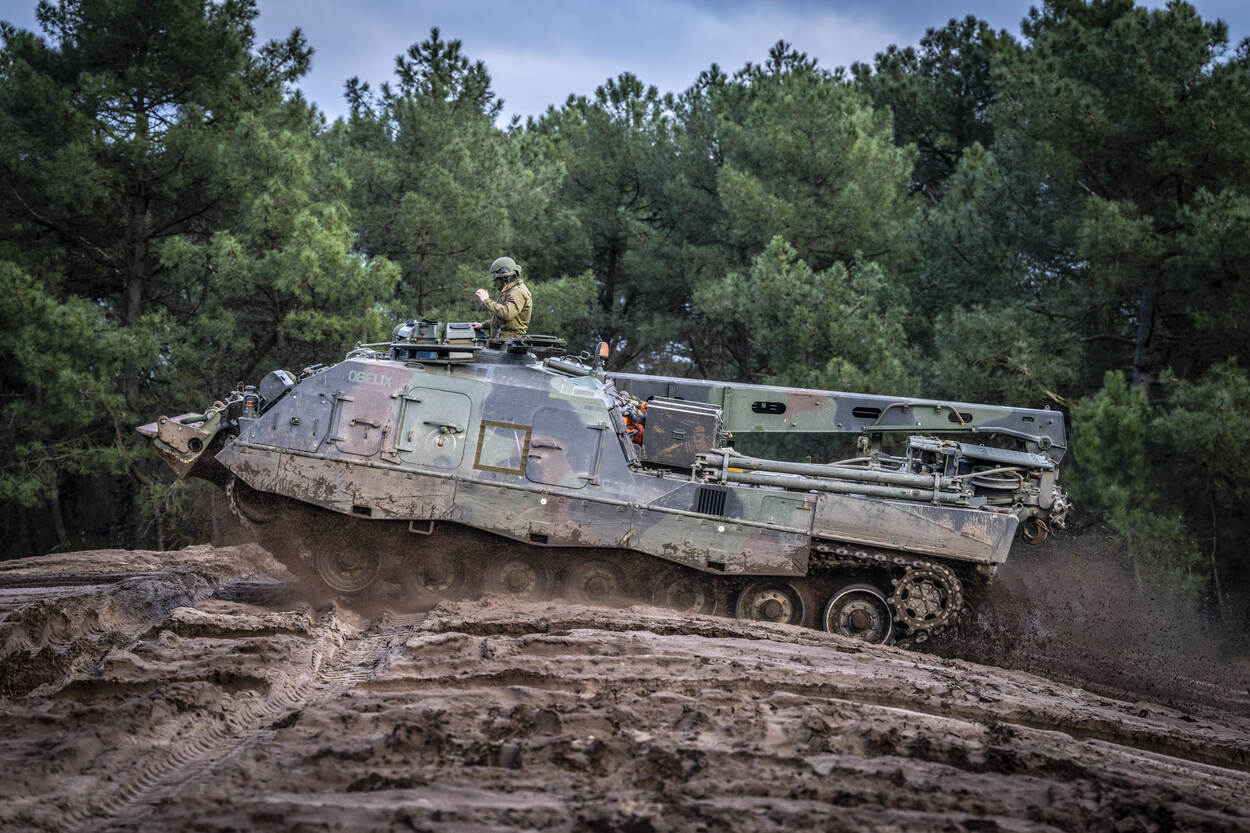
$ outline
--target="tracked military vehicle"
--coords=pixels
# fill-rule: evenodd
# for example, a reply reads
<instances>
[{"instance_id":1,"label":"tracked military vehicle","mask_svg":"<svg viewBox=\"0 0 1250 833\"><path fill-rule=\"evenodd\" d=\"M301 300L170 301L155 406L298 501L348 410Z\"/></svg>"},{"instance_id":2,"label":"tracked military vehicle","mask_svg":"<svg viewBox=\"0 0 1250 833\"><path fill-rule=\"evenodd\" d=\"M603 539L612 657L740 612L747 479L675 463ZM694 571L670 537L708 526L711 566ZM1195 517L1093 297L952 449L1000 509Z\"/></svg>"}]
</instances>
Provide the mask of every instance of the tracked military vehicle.
<instances>
[{"instance_id":1,"label":"tracked military vehicle","mask_svg":"<svg viewBox=\"0 0 1250 833\"><path fill-rule=\"evenodd\" d=\"M567 356L559 339L537 336L505 342L485 341L472 325L411 321L397 326L389 343L359 346L339 362L292 373L278 369L199 413L165 416L139 429L180 477L201 476L225 488L234 511L292 571L343 595L402 589L412 603L484 593L608 603L640 599L678 609L811 626L874 642L921 641L950 624L964 611L970 590L992 578L1018 538L1035 543L1063 522L1068 506L1056 473L1067 446L1064 418L1054 411L607 372L602 356ZM765 459L735 451L734 438L754 432L849 435L856 450L846 459L821 462Z\"/></svg>"}]
</instances>

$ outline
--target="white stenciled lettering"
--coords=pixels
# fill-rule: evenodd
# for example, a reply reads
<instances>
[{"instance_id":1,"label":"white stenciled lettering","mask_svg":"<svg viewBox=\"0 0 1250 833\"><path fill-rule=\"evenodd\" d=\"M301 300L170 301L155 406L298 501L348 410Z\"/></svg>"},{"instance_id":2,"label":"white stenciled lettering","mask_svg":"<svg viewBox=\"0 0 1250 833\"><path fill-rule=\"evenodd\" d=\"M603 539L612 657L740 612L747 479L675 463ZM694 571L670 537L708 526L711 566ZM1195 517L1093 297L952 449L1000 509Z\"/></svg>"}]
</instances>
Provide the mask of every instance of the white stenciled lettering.
<instances>
[{"instance_id":1,"label":"white stenciled lettering","mask_svg":"<svg viewBox=\"0 0 1250 833\"><path fill-rule=\"evenodd\" d=\"M359 383L383 386L392 386L392 377L388 375L375 373L371 371L357 370L350 370L347 375L349 381Z\"/></svg>"}]
</instances>

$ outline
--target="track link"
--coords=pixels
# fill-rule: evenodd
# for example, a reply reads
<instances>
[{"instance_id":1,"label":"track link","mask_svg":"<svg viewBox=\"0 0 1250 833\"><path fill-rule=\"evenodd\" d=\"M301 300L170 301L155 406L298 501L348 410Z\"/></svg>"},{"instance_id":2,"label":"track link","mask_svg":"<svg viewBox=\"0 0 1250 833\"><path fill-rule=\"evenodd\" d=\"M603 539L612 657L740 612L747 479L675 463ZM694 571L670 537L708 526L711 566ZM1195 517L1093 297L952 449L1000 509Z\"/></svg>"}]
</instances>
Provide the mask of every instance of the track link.
<instances>
[{"instance_id":1,"label":"track link","mask_svg":"<svg viewBox=\"0 0 1250 833\"><path fill-rule=\"evenodd\" d=\"M811 569L825 571L850 568L867 568L884 569L896 574L892 581L894 592L887 600L894 610L896 620L907 627L908 635L895 643L907 648L922 643L944 631L965 614L963 583L949 567L933 560L918 558L903 553L867 548L853 548L843 545L814 541ZM944 598L930 601L926 608L927 616L908 606L907 590L914 590L924 580L939 589Z\"/></svg>"}]
</instances>

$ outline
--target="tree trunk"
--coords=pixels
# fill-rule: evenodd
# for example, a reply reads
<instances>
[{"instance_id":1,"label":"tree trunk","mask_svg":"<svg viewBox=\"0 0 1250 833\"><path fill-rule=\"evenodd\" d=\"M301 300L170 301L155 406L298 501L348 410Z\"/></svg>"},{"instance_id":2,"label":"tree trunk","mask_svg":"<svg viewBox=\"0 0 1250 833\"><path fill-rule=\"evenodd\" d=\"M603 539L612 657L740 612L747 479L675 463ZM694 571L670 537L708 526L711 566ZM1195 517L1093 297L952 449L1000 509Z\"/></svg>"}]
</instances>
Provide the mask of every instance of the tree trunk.
<instances>
[{"instance_id":1,"label":"tree trunk","mask_svg":"<svg viewBox=\"0 0 1250 833\"><path fill-rule=\"evenodd\" d=\"M603 284L600 294L600 305L602 310L611 316L615 305L615 291L619 260L621 252L615 245L608 249L608 258L607 267L603 279Z\"/></svg>"},{"instance_id":2,"label":"tree trunk","mask_svg":"<svg viewBox=\"0 0 1250 833\"><path fill-rule=\"evenodd\" d=\"M147 214L148 203L140 184L133 195L127 263L125 327L139 326L143 313L150 266ZM140 531L137 483L132 475L124 475L118 485L121 493L117 505L125 523L125 536L116 543L133 548L138 548ZM124 391L127 411L140 407L140 392L139 377L131 372L125 376Z\"/></svg>"},{"instance_id":3,"label":"tree trunk","mask_svg":"<svg viewBox=\"0 0 1250 833\"><path fill-rule=\"evenodd\" d=\"M57 538L58 544L57 549L61 551L65 551L69 549L69 541L61 505L61 497L58 493L49 503L49 509L53 528Z\"/></svg>"},{"instance_id":4,"label":"tree trunk","mask_svg":"<svg viewBox=\"0 0 1250 833\"><path fill-rule=\"evenodd\" d=\"M1224 612L1224 597L1221 584L1217 560L1218 541L1217 512L1213 493L1209 493L1209 507L1211 519L1211 529L1212 541L1210 556L1217 610L1222 621Z\"/></svg>"},{"instance_id":5,"label":"tree trunk","mask_svg":"<svg viewBox=\"0 0 1250 833\"><path fill-rule=\"evenodd\" d=\"M1133 367L1133 382L1142 388L1149 402L1158 398L1158 383L1164 360L1161 339L1156 320L1160 278L1157 266L1151 265L1144 270L1138 305L1138 324L1134 344Z\"/></svg>"},{"instance_id":6,"label":"tree trunk","mask_svg":"<svg viewBox=\"0 0 1250 833\"><path fill-rule=\"evenodd\" d=\"M736 323L731 326L733 337L727 345L729 351L738 368L737 381L743 383L750 383L752 379L752 356L748 331L740 324Z\"/></svg>"}]
</instances>

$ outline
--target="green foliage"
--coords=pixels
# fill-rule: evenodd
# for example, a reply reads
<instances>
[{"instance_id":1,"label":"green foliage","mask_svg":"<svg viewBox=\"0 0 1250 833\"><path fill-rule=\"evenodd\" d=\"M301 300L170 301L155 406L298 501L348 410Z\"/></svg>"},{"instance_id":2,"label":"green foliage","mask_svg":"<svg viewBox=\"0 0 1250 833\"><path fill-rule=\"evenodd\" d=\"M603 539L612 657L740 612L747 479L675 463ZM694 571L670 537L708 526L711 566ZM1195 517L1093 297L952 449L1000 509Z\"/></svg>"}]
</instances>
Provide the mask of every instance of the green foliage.
<instances>
[{"instance_id":1,"label":"green foliage","mask_svg":"<svg viewBox=\"0 0 1250 833\"><path fill-rule=\"evenodd\" d=\"M1114 371L1106 374L1103 386L1097 393L1083 399L1073 411L1074 453L1084 477L1075 487L1074 496L1089 512L1114 512L1139 503L1150 495L1147 435L1153 412L1141 389L1130 385L1122 372Z\"/></svg>"},{"instance_id":2,"label":"green foliage","mask_svg":"<svg viewBox=\"0 0 1250 833\"><path fill-rule=\"evenodd\" d=\"M1081 511L1103 516L1116 533L1127 557L1131 559L1140 583L1193 592L1201 588L1205 579L1201 557L1174 500L1171 485L1172 452L1156 429L1161 415L1146 399L1141 388L1130 385L1122 372L1107 372L1102 390L1081 400L1073 410L1073 441L1076 463L1071 493Z\"/></svg>"},{"instance_id":3,"label":"green foliage","mask_svg":"<svg viewBox=\"0 0 1250 833\"><path fill-rule=\"evenodd\" d=\"M994 113L999 130L1017 136L1005 166L1019 164L1045 172L1051 199L1062 199L1070 221L1055 223L1045 244L1055 269L1066 276L1063 298L1081 312L1091 335L1116 337L1131 343L1133 381L1155 388L1165 368L1186 361L1200 371L1212 361L1188 350L1189 300L1197 288L1215 276L1195 268L1186 248L1193 244L1189 207L1204 190L1246 189L1250 146L1250 76L1244 51L1223 60L1228 35L1224 24L1204 22L1189 4L1176 3L1155 11L1127 2L1074 3L1064 0L1034 11L1024 29L1030 47L1002 66L998 79L1003 92Z\"/></svg>"},{"instance_id":4,"label":"green foliage","mask_svg":"<svg viewBox=\"0 0 1250 833\"><path fill-rule=\"evenodd\" d=\"M1061 342L1067 334L1055 332L1052 320L1025 306L991 307L976 305L970 308L956 306L937 315L933 322L933 350L925 364L930 368L928 395L944 398L1040 407L1044 404L1055 406L1067 404L1062 392L1070 390L1079 376L1079 350Z\"/></svg>"},{"instance_id":5,"label":"green foliage","mask_svg":"<svg viewBox=\"0 0 1250 833\"><path fill-rule=\"evenodd\" d=\"M593 273L587 271L575 276L564 276L558 279L529 282L533 297L534 305L532 322L536 322L541 326L532 332L558 335L566 339L570 352L577 353L584 349L590 351L594 334L590 331L588 323L593 317L597 294Z\"/></svg>"},{"instance_id":6,"label":"green foliage","mask_svg":"<svg viewBox=\"0 0 1250 833\"><path fill-rule=\"evenodd\" d=\"M713 64L679 95L665 95L627 71L527 123L505 125L487 67L437 30L396 58L394 79L377 87L348 80L349 117L330 125L292 89L312 55L301 34L257 45L251 0L63 0L37 9L44 36L6 28L0 58L0 256L0 426L0 492L9 551L27 553L64 545L182 543L204 536L206 490L174 485L129 430L162 412L196 408L277 365L296 369L387 334L395 320L422 315L459 321L482 317L472 290L488 284L487 265L501 253L517 257L535 297L534 332L564 335L575 352L609 340L615 367L815 387L1072 408L1076 518L1110 525L1145 586L1244 585L1250 484L1232 454L1250 427L1250 329L1242 312L1250 298L1250 47L1228 51L1226 29L1178 1L1156 10L1124 0L1049 0L1031 13L1017 39L970 17L928 31L916 48L891 47L846 76L781 43L731 75Z\"/></svg>"},{"instance_id":7,"label":"green foliage","mask_svg":"<svg viewBox=\"0 0 1250 833\"><path fill-rule=\"evenodd\" d=\"M1239 566L1236 558L1220 557L1221 553L1244 553L1245 531L1245 508L1250 498L1250 477L1237 454L1229 451L1240 447L1250 428L1250 376L1233 358L1214 366L1198 381L1178 381L1170 406L1158 413L1151 425L1163 462L1158 475L1186 513L1188 529L1206 533L1209 567L1217 602L1222 603L1235 584L1230 578Z\"/></svg>"},{"instance_id":8,"label":"green foliage","mask_svg":"<svg viewBox=\"0 0 1250 833\"><path fill-rule=\"evenodd\" d=\"M875 263L856 263L849 269L840 262L815 273L785 240L776 236L753 262L749 273L731 273L722 280L708 280L696 287L694 301L700 315L718 329L734 333L741 344L740 380L747 381L853 391L910 389L916 383L908 376L903 328L908 299Z\"/></svg>"},{"instance_id":9,"label":"green foliage","mask_svg":"<svg viewBox=\"0 0 1250 833\"><path fill-rule=\"evenodd\" d=\"M481 316L481 307L473 297L474 289L488 282L487 266L513 243L513 217L528 217L541 209L546 197L535 185L535 177L521 164L518 149L493 122L500 108L483 65L462 55L460 41L443 41L436 27L428 40L415 45L396 60L398 85L382 84L377 95L356 78L348 82L349 120L335 124L329 138L331 165L344 176L360 253L387 258L401 269L394 317L443 315L460 321Z\"/></svg>"},{"instance_id":10,"label":"green foliage","mask_svg":"<svg viewBox=\"0 0 1250 833\"><path fill-rule=\"evenodd\" d=\"M1218 191L1199 190L1180 213L1182 228L1178 235L1175 269L1194 278L1187 282L1188 291L1175 297L1188 325L1182 336L1186 349L1173 357L1171 369L1184 378L1191 378L1213 361L1232 355L1244 362L1249 358L1244 310L1250 305L1250 284L1244 279L1250 259L1250 191L1225 186Z\"/></svg>"},{"instance_id":11,"label":"green foliage","mask_svg":"<svg viewBox=\"0 0 1250 833\"><path fill-rule=\"evenodd\" d=\"M670 343L689 289L674 277L673 249L664 231L669 207L664 197L672 167L671 125L666 102L656 90L628 72L598 87L592 97L570 97L561 110L551 109L528 127L532 151L559 175L552 221L537 233L527 233L523 246L532 246L544 272L554 276L593 275L596 301L588 321L588 329L611 345L614 364L652 362Z\"/></svg>"},{"instance_id":12,"label":"green foliage","mask_svg":"<svg viewBox=\"0 0 1250 833\"><path fill-rule=\"evenodd\" d=\"M1238 538L1247 528L1229 502L1236 488L1212 490L1206 484L1220 481L1191 440L1209 432L1174 433L1167 426L1202 420L1237 423L1206 411L1219 384L1237 390L1220 362L1250 353L1249 331L1238 312L1250 263L1246 164L1250 146L1250 91L1246 49L1228 56L1224 24L1204 21L1184 2L1153 10L1122 2L1082 3L1054 0L1033 11L1024 28L1024 44L991 57L993 145L966 147L937 204L925 208L917 235L927 258L915 274L917 292L947 311L930 334L914 328L912 338L931 345L935 382L955 396L961 383L980 398L1050 395L1061 402L1095 390L1073 412L1078 512L1110 522L1145 575L1196 585L1216 576L1220 562L1245 565ZM1209 558L1197 559L1199 537L1212 543ZM1106 376L1107 372L1127 373L1135 388ZM1184 398L1201 389L1206 400Z\"/></svg>"},{"instance_id":13,"label":"green foliage","mask_svg":"<svg viewBox=\"0 0 1250 833\"><path fill-rule=\"evenodd\" d=\"M1157 415L1152 423L1152 431L1157 432L1160 446L1173 452L1169 465L1175 468L1174 480L1179 483L1201 484L1201 490L1221 507L1237 508L1250 499L1250 472L1236 454L1228 451L1239 447L1250 434L1250 376L1233 358L1213 367L1201 380L1177 383L1170 407Z\"/></svg>"},{"instance_id":14,"label":"green foliage","mask_svg":"<svg viewBox=\"0 0 1250 833\"><path fill-rule=\"evenodd\" d=\"M393 295L399 272L390 262L357 254L344 195L348 184L337 172L327 184L318 182L318 173L326 167L323 148L312 131L250 115L243 117L233 137L229 187L242 195L236 214L225 227L203 240L179 236L161 245L162 265L175 283L188 289L184 301L195 309L180 326L166 329L183 337L165 342L163 371L172 380L195 380L200 387L180 392L191 401L209 401L239 380L270 370L265 364L298 368L324 360L327 348L342 350L359 341L375 341L387 337L392 324L382 311ZM207 355L205 345L216 345Z\"/></svg>"},{"instance_id":15,"label":"green foliage","mask_svg":"<svg viewBox=\"0 0 1250 833\"><path fill-rule=\"evenodd\" d=\"M319 199L323 179L313 113L296 98L284 103L285 87L307 68L310 51L299 34L258 47L254 42L255 5L241 0L65 0L36 10L47 39L6 28L0 60L0 186L13 198L0 202L0 238L8 255L6 270L6 360L6 448L12 449L0 465L8 538L20 552L70 545L137 545L145 535L158 466L132 432L135 424L176 408L202 407L245 373L285 355L277 339L296 346L284 356L293 359L314 340L358 338L376 300L388 299L393 278L352 251L353 238L344 207Z\"/></svg>"},{"instance_id":16,"label":"green foliage","mask_svg":"<svg viewBox=\"0 0 1250 833\"><path fill-rule=\"evenodd\" d=\"M452 103L456 108L483 114L493 119L501 112L503 103L491 89L491 79L484 63L479 60L471 62L461 51L461 42L457 40L447 41L442 40L439 28L433 26L429 40L410 46L406 53L397 57L395 62L398 88L394 93L385 86L382 98L395 97ZM355 79L348 84L348 98L357 112L362 108L361 94L367 92L367 87L354 83Z\"/></svg>"},{"instance_id":17,"label":"green foliage","mask_svg":"<svg viewBox=\"0 0 1250 833\"><path fill-rule=\"evenodd\" d=\"M805 56L778 43L763 66L750 65L734 78L738 89L723 97L718 136L726 159L719 172L719 194L726 217L727 244L745 251L759 251L775 235L784 236L813 268L824 269L836 262L848 264L860 256L889 263L900 262L905 255L906 219L911 209L905 196L909 152L894 145L889 113L873 110L848 82L820 69Z\"/></svg>"},{"instance_id":18,"label":"green foliage","mask_svg":"<svg viewBox=\"0 0 1250 833\"><path fill-rule=\"evenodd\" d=\"M907 191L910 150L894 146L888 113L872 110L866 98L836 73L827 72L783 42L773 47L764 65L750 64L730 78L714 67L675 102L678 173L670 192L673 222L683 241L680 268L690 285L699 287L698 312L711 311L691 338L691 356L703 374L756 378L762 374L745 338L743 313L724 315L711 302L717 283L729 281L725 293L746 292L753 261L776 236L785 239L805 266L819 273L839 265L850 274L870 260L892 273L911 261L911 203ZM839 356L824 355L819 360L826 378L865 379L849 362L838 371ZM843 326L869 331L876 323L867 319L856 324L854 308ZM907 352L904 339L887 349L890 358ZM886 378L901 379L901 373L886 373ZM796 316L803 304L792 304Z\"/></svg>"},{"instance_id":19,"label":"green foliage","mask_svg":"<svg viewBox=\"0 0 1250 833\"><path fill-rule=\"evenodd\" d=\"M978 304L998 308L1025 303L1063 315L1063 307L1053 295L1077 268L1076 257L1053 251L1055 235L1068 230L1067 204L1056 197L1046 170L1034 164L1004 164L999 157L1009 159L1019 137L1012 135L1001 138L994 153L976 144L967 149L945 187L945 197L938 205L922 207L918 231L920 256L914 278L918 291L938 310Z\"/></svg>"},{"instance_id":20,"label":"green foliage","mask_svg":"<svg viewBox=\"0 0 1250 833\"><path fill-rule=\"evenodd\" d=\"M1065 353L1083 345L1077 389L1094 389L1107 369L1124 368L1156 397L1164 394L1156 385L1166 368L1196 374L1232 351L1243 354L1248 346L1236 343L1241 327L1206 328L1207 310L1228 308L1213 298L1212 287L1234 288L1239 234L1245 230L1237 205L1246 186L1250 91L1243 51L1222 62L1227 33L1221 24L1205 22L1185 3L1153 11L1124 2L1074 3L1052 1L1034 13L1025 29L1025 47L991 53L993 102L986 112L994 126L993 148L968 146L946 184L942 201L926 210L918 233L925 259L916 275L918 289L944 307L958 305L1007 310L1024 303L1049 322ZM1206 230L1212 226L1220 232L1217 244Z\"/></svg>"},{"instance_id":21,"label":"green foliage","mask_svg":"<svg viewBox=\"0 0 1250 833\"><path fill-rule=\"evenodd\" d=\"M961 20L952 19L943 28L929 28L917 48L891 46L876 55L872 67L856 62L851 69L858 86L868 93L876 107L891 110L897 145L915 144L917 151L911 187L936 202L942 194L944 183L954 172L964 152L975 145L990 147L995 139L991 111L997 93L991 77L995 66L1019 46L1005 31L995 32L984 22L970 15Z\"/></svg>"},{"instance_id":22,"label":"green foliage","mask_svg":"<svg viewBox=\"0 0 1250 833\"><path fill-rule=\"evenodd\" d=\"M151 340L113 328L100 308L82 297L62 297L56 280L39 281L10 261L0 261L0 317L9 324L0 330L0 354L8 357L0 366L0 424L7 441L0 456L0 500L28 508L38 507L57 497L60 480L67 474L86 475L101 471L123 471L134 451L113 440L128 430L124 399L111 381L139 364L152 347Z\"/></svg>"}]
</instances>

